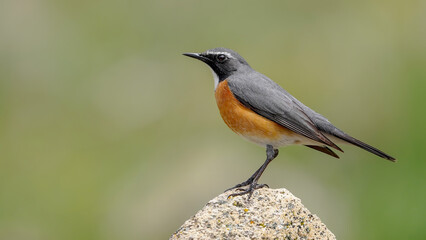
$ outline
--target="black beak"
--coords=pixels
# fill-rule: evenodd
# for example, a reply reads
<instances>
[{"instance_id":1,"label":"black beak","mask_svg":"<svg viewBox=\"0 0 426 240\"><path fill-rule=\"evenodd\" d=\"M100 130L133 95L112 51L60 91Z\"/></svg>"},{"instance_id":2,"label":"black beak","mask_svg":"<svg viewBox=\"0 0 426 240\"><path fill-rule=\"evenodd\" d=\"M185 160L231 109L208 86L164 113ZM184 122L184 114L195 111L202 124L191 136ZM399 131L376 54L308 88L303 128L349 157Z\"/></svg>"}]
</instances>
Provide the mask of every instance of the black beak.
<instances>
[{"instance_id":1,"label":"black beak","mask_svg":"<svg viewBox=\"0 0 426 240\"><path fill-rule=\"evenodd\" d=\"M199 53L183 53L184 56L186 56L200 60L207 63L208 62L211 60L203 56Z\"/></svg>"},{"instance_id":2,"label":"black beak","mask_svg":"<svg viewBox=\"0 0 426 240\"><path fill-rule=\"evenodd\" d=\"M199 59L200 58L200 54L198 53L183 53L183 55L194 58Z\"/></svg>"}]
</instances>

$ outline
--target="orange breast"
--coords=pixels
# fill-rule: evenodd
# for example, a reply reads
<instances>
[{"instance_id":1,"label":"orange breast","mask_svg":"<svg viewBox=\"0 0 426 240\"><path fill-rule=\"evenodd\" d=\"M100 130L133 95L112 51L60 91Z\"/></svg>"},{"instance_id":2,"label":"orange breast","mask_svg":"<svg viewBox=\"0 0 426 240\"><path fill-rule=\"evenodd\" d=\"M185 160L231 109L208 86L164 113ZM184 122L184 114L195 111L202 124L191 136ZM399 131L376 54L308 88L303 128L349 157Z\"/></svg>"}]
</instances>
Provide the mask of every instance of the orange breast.
<instances>
[{"instance_id":1,"label":"orange breast","mask_svg":"<svg viewBox=\"0 0 426 240\"><path fill-rule=\"evenodd\" d=\"M278 141L284 136L290 137L297 134L290 130L278 124L259 115L243 105L238 101L230 90L226 79L225 81L220 82L216 89L215 96L220 113L224 121L228 126L231 129L235 132L249 139L261 144L268 141L275 142L273 141ZM272 144L271 142L266 144Z\"/></svg>"}]
</instances>

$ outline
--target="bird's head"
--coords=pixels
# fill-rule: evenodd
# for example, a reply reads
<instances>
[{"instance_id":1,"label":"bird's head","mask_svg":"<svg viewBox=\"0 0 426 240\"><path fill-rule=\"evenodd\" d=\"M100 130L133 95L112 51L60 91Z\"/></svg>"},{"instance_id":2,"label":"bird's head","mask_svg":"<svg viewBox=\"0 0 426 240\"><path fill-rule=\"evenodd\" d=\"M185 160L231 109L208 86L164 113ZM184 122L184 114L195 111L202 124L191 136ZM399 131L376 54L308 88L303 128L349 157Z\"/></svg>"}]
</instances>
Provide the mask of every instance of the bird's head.
<instances>
[{"instance_id":1,"label":"bird's head","mask_svg":"<svg viewBox=\"0 0 426 240\"><path fill-rule=\"evenodd\" d=\"M250 68L249 64L236 52L230 49L222 48L214 48L201 53L184 53L183 55L197 59L205 63L212 69L215 81L215 88L219 82L224 80L233 74L239 71L243 71L245 69Z\"/></svg>"}]
</instances>

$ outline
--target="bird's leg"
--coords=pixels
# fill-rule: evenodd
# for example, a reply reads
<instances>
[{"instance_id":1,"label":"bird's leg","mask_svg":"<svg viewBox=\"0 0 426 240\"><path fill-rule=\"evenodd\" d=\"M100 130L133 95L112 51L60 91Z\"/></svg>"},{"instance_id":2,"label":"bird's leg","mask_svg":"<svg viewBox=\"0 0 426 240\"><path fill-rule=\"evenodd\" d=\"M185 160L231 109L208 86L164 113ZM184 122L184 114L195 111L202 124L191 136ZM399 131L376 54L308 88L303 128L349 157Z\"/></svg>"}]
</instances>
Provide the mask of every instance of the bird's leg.
<instances>
[{"instance_id":1,"label":"bird's leg","mask_svg":"<svg viewBox=\"0 0 426 240\"><path fill-rule=\"evenodd\" d=\"M235 187L228 188L228 189L224 191L226 192L237 188L240 189L242 187L250 185L253 181L258 173L261 169L263 165L250 177L250 178L243 182L234 186Z\"/></svg>"},{"instance_id":2,"label":"bird's leg","mask_svg":"<svg viewBox=\"0 0 426 240\"><path fill-rule=\"evenodd\" d=\"M238 196L242 195L249 194L248 200L250 199L254 190L257 189L267 186L266 184L257 184L257 183L259 179L270 162L274 159L275 159L278 154L278 149L274 149L272 145L267 145L266 152L267 157L266 160L262 166L246 181L242 183L237 185L230 189L239 188L245 186L250 186L246 189L241 189L242 191L238 193L234 193L229 195L229 197ZM229 188L227 191L230 190Z\"/></svg>"}]
</instances>

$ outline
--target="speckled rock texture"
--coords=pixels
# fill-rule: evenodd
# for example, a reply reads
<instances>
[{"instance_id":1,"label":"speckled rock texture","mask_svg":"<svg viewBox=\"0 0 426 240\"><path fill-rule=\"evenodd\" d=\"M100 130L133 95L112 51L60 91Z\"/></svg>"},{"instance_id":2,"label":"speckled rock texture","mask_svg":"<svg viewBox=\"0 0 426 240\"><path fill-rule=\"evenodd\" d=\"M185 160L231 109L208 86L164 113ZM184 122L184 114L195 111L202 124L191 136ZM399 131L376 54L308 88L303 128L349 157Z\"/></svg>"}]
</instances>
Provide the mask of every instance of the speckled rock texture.
<instances>
[{"instance_id":1,"label":"speckled rock texture","mask_svg":"<svg viewBox=\"0 0 426 240\"><path fill-rule=\"evenodd\" d=\"M295 239L301 240L306 239L336 239L334 235L316 215L310 213L310 211L304 207L300 200L293 195L286 189L275 189L263 188L255 191L249 202L247 200L247 195L234 197L229 199L227 198L231 191L221 194L207 203L199 212L184 223L169 239L269 239L282 239L286 240Z\"/></svg>"}]
</instances>

